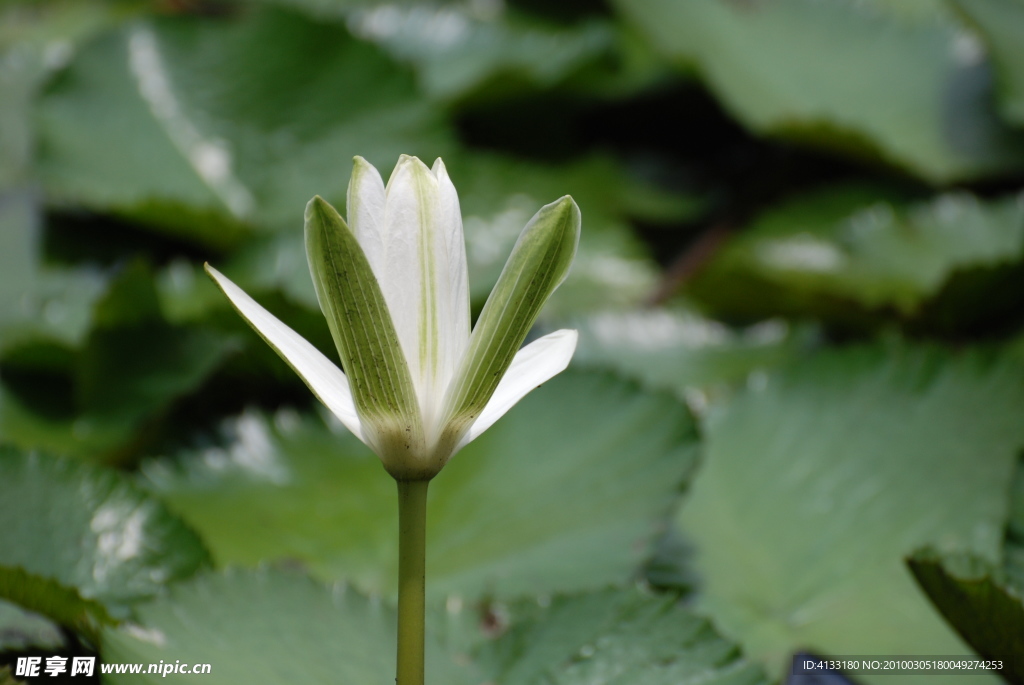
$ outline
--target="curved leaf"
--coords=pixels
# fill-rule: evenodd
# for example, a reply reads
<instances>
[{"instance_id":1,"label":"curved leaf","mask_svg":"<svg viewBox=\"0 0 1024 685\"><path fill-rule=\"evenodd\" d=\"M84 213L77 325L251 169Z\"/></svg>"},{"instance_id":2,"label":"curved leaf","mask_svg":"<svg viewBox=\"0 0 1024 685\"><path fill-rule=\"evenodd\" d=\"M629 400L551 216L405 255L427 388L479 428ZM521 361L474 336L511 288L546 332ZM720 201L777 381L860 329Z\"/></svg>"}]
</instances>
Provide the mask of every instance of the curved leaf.
<instances>
[{"instance_id":1,"label":"curved leaf","mask_svg":"<svg viewBox=\"0 0 1024 685\"><path fill-rule=\"evenodd\" d=\"M984 658L1004 662L1002 675L1011 683L1018 685L1024 684L1024 592L1006 581L1005 577L983 559L967 554L943 555L930 547L914 553L907 562L916 579L951 626Z\"/></svg>"},{"instance_id":2,"label":"curved leaf","mask_svg":"<svg viewBox=\"0 0 1024 685\"><path fill-rule=\"evenodd\" d=\"M1024 369L1011 359L979 354L951 354L935 349L894 346L851 349L820 354L757 382L708 422L708 455L677 522L696 548L695 565L702 579L699 606L713 616L722 629L742 640L750 652L778 666L798 647L826 654L962 654L965 649L922 597L902 562L918 546L936 542L994 556L1000 542L1007 509L1004 493L1019 449L1024 445ZM877 680L892 685L903 681L893 674Z\"/></svg>"},{"instance_id":3,"label":"curved leaf","mask_svg":"<svg viewBox=\"0 0 1024 685\"><path fill-rule=\"evenodd\" d=\"M1009 285L1024 260L1024 203L1019 196L988 202L964 193L944 194L928 202L907 206L871 188L838 186L792 200L760 216L749 229L728 243L696 278L687 291L721 315L757 320L776 315L821 317L840 325L862 327L897 318L921 326L947 328L995 320L1022 302Z\"/></svg>"},{"instance_id":4,"label":"curved leaf","mask_svg":"<svg viewBox=\"0 0 1024 685\"><path fill-rule=\"evenodd\" d=\"M392 163L401 153L444 152L449 134L438 114L417 99L411 76L369 45L353 39L341 24L317 23L288 12L255 9L230 22L185 17L134 23L90 43L48 87L39 102L39 171L49 198L129 215L193 241L222 247L236 244L249 225L276 227L298 226L300 208L315 194L342 201L349 170L346 161L358 153L377 163Z\"/></svg>"},{"instance_id":5,"label":"curved leaf","mask_svg":"<svg viewBox=\"0 0 1024 685\"><path fill-rule=\"evenodd\" d=\"M298 682L381 683L394 682L395 618L393 608L340 586L326 587L299 574L272 570L237 570L222 574L205 574L172 589L169 595L139 609L139 624L104 631L101 656L106 663L121 663L210 664L210 671L201 676L209 685L290 684ZM427 671L436 682L471 685L470 671L429 641L427 655ZM108 675L111 683L165 683L164 674Z\"/></svg>"},{"instance_id":6,"label":"curved leaf","mask_svg":"<svg viewBox=\"0 0 1024 685\"><path fill-rule=\"evenodd\" d=\"M155 595L169 582L187 577L208 562L207 552L195 534L154 499L112 471L89 467L78 463L0 448L0 520L6 522L0 531L0 595L80 629L87 629L90 623L126 617L134 604Z\"/></svg>"},{"instance_id":7,"label":"curved leaf","mask_svg":"<svg viewBox=\"0 0 1024 685\"><path fill-rule=\"evenodd\" d=\"M681 396L687 396L687 390L714 391L723 385L741 382L755 372L784 364L798 357L802 350L811 346L815 337L813 330L797 328L779 320L770 320L739 330L683 309L665 308L636 311L598 313L574 322L580 329L580 344L573 362L577 365L601 365L641 380L650 387L671 390Z\"/></svg>"},{"instance_id":8,"label":"curved leaf","mask_svg":"<svg viewBox=\"0 0 1024 685\"><path fill-rule=\"evenodd\" d=\"M707 620L695 615L672 596L651 597L634 590L606 591L556 598L541 606L512 607L521 610L508 633L480 650L479 661L493 681L508 685L570 685L628 683L639 685L766 685L769 681L759 668L742 658L737 646L718 636Z\"/></svg>"},{"instance_id":9,"label":"curved leaf","mask_svg":"<svg viewBox=\"0 0 1024 685\"><path fill-rule=\"evenodd\" d=\"M951 4L980 32L990 51L995 66L1002 114L1007 120L1019 126L1024 126L1024 45L1020 39L1024 26L1024 3L1019 0L950 0Z\"/></svg>"},{"instance_id":10,"label":"curved leaf","mask_svg":"<svg viewBox=\"0 0 1024 685\"><path fill-rule=\"evenodd\" d=\"M883 10L880 2L779 0L751 3L722 0L616 0L616 6L643 30L662 52L683 67L695 69L728 109L750 128L758 132L793 138L883 160L937 183L989 175L1020 168L1024 138L1003 127L988 108L990 76L982 55L952 22L933 16L919 17Z\"/></svg>"}]
</instances>

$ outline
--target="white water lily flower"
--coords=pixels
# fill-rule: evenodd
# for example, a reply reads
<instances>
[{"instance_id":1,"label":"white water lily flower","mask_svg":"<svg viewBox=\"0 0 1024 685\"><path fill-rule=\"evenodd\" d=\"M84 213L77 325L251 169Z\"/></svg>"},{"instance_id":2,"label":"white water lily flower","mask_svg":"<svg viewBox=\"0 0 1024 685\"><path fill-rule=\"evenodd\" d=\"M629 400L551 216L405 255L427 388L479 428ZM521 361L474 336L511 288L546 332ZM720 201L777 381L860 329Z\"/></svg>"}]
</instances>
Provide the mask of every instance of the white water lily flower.
<instances>
[{"instance_id":1,"label":"white water lily flower","mask_svg":"<svg viewBox=\"0 0 1024 685\"><path fill-rule=\"evenodd\" d=\"M568 195L540 209L524 229L472 332L464 237L458 197L440 158L430 169L415 157L401 156L386 187L375 167L357 156L348 190L348 223L319 196L309 202L305 216L305 237L308 260L320 305L333 335L345 372L208 264L206 269L239 312L278 353L343 424L380 456L387 470L400 482L433 478L453 454L482 433L530 391L566 368L576 347L577 332L563 329L519 348L547 298L565 278L577 249L581 218L575 202Z\"/></svg>"}]
</instances>

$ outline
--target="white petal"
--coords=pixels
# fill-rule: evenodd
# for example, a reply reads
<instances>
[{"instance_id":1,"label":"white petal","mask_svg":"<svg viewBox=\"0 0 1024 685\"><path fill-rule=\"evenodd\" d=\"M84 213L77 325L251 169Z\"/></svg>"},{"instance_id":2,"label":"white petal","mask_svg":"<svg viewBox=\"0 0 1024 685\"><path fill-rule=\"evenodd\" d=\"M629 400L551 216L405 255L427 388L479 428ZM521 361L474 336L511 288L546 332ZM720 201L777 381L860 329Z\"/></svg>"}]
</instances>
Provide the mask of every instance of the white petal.
<instances>
[{"instance_id":1,"label":"white petal","mask_svg":"<svg viewBox=\"0 0 1024 685\"><path fill-rule=\"evenodd\" d=\"M356 156L354 160L353 169L347 193L347 221L349 226L363 250L375 275L380 279L385 259L383 230L384 226L385 196L385 187L379 172L363 158Z\"/></svg>"},{"instance_id":2,"label":"white petal","mask_svg":"<svg viewBox=\"0 0 1024 685\"><path fill-rule=\"evenodd\" d=\"M453 328L452 333L453 355L456 367L460 364L468 344L471 328L470 303L467 259L460 204L457 192L447 173L441 158L437 158L432 168L438 183L440 218L441 226L447 227L451 234L447 240L448 256L447 261L448 271L447 276L453 305L451 314Z\"/></svg>"},{"instance_id":3,"label":"white petal","mask_svg":"<svg viewBox=\"0 0 1024 685\"><path fill-rule=\"evenodd\" d=\"M464 240L457 195L442 166L438 175L414 157L402 156L388 183L384 220L384 258L383 277L378 278L416 387L425 425L433 425L445 391L464 353L469 334L469 305Z\"/></svg>"},{"instance_id":4,"label":"white petal","mask_svg":"<svg viewBox=\"0 0 1024 685\"><path fill-rule=\"evenodd\" d=\"M240 313L260 335L304 381L314 394L356 437L365 442L361 424L356 411L348 381L344 373L314 346L279 320L218 271L207 264L206 270Z\"/></svg>"},{"instance_id":5,"label":"white petal","mask_svg":"<svg viewBox=\"0 0 1024 685\"><path fill-rule=\"evenodd\" d=\"M565 369L568 365L576 348L578 337L577 331L564 329L547 335L527 345L517 353L491 398L467 433L459 442L455 451L460 449L483 433L531 391Z\"/></svg>"}]
</instances>

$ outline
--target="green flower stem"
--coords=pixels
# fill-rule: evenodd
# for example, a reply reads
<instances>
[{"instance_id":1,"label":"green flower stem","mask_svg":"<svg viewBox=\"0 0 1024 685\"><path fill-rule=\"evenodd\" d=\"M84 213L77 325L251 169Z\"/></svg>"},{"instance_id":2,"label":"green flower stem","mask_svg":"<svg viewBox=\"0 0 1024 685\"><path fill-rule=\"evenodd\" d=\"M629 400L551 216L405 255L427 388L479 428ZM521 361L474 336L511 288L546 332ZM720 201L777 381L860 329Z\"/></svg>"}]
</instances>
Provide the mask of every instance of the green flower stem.
<instances>
[{"instance_id":1,"label":"green flower stem","mask_svg":"<svg viewBox=\"0 0 1024 685\"><path fill-rule=\"evenodd\" d=\"M397 481L399 500L399 575L397 661L397 685L424 685L424 677L426 512L428 480L412 481Z\"/></svg>"}]
</instances>

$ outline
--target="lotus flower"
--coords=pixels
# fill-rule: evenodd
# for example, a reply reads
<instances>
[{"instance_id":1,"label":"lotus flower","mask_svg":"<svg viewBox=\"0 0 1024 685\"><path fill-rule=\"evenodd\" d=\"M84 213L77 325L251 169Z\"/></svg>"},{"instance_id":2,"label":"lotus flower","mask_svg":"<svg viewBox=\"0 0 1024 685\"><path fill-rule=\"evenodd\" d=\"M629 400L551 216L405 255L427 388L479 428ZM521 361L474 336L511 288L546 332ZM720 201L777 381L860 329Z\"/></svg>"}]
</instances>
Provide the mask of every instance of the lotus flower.
<instances>
[{"instance_id":1,"label":"lotus flower","mask_svg":"<svg viewBox=\"0 0 1024 685\"><path fill-rule=\"evenodd\" d=\"M519 349L545 301L565 278L577 249L581 218L575 202L568 195L540 209L523 230L472 331L465 247L458 195L440 158L429 168L415 157L401 156L386 187L375 167L356 156L347 196L348 223L323 199L314 196L305 211L305 238L308 261L319 302L337 347L344 371L208 264L206 269L239 312L350 431L377 453L390 474L400 481L429 481L460 448L480 435L530 391L566 368L576 347L577 333L560 329Z\"/></svg>"}]
</instances>

